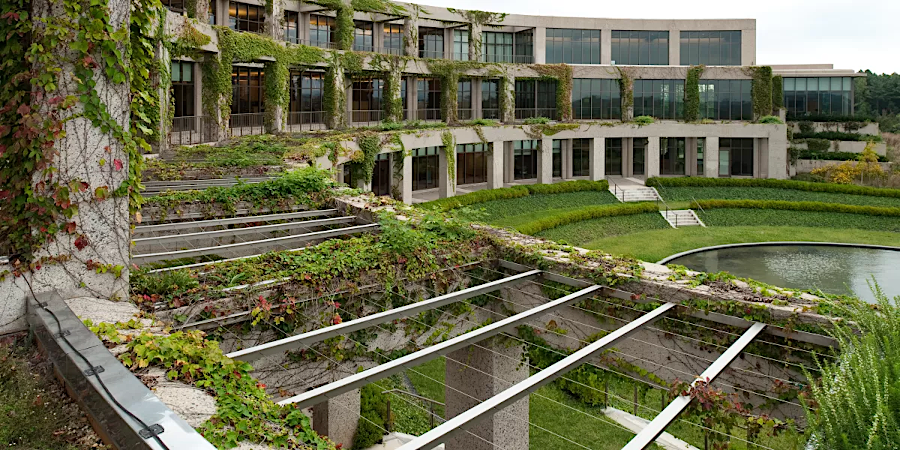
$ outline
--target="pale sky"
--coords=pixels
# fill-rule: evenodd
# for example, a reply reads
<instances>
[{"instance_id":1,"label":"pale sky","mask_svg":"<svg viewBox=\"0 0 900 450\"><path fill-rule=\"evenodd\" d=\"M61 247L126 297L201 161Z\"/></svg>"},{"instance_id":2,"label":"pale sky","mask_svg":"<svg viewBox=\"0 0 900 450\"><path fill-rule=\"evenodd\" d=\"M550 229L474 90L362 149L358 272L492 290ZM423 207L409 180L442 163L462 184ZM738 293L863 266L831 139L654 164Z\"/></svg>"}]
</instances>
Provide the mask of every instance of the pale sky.
<instances>
[{"instance_id":1,"label":"pale sky","mask_svg":"<svg viewBox=\"0 0 900 450\"><path fill-rule=\"evenodd\" d=\"M833 64L836 69L871 70L877 73L889 73L900 72L900 0L690 0L615 0L595 1L573 0L410 0L414 3L437 6L532 15L662 19L757 19L757 63L762 64Z\"/></svg>"}]
</instances>

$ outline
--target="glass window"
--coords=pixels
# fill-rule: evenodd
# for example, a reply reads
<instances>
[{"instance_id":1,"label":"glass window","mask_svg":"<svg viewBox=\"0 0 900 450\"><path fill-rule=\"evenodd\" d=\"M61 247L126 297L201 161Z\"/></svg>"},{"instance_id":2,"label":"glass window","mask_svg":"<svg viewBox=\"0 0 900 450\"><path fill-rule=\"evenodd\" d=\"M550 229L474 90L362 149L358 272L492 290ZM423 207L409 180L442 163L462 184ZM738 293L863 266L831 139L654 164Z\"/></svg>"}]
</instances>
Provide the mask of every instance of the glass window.
<instances>
[{"instance_id":1,"label":"glass window","mask_svg":"<svg viewBox=\"0 0 900 450\"><path fill-rule=\"evenodd\" d=\"M354 21L354 35L353 50L370 52L374 50L373 35L373 22L359 21Z\"/></svg>"},{"instance_id":2,"label":"glass window","mask_svg":"<svg viewBox=\"0 0 900 450\"><path fill-rule=\"evenodd\" d=\"M521 63L533 63L533 42L534 30L530 29L515 33L514 62Z\"/></svg>"},{"instance_id":3,"label":"glass window","mask_svg":"<svg viewBox=\"0 0 900 450\"><path fill-rule=\"evenodd\" d=\"M208 4L208 23L211 25L216 25L216 3L218 2L213 1L209 1Z\"/></svg>"},{"instance_id":4,"label":"glass window","mask_svg":"<svg viewBox=\"0 0 900 450\"><path fill-rule=\"evenodd\" d=\"M683 119L684 99L684 80L650 80L640 79L633 82L634 116L649 116L661 119Z\"/></svg>"},{"instance_id":5,"label":"glass window","mask_svg":"<svg viewBox=\"0 0 900 450\"><path fill-rule=\"evenodd\" d=\"M252 114L264 112L264 74L261 69L249 67L237 67L233 67L232 79L233 95L231 109L231 115L242 114Z\"/></svg>"},{"instance_id":6,"label":"glass window","mask_svg":"<svg viewBox=\"0 0 900 450\"><path fill-rule=\"evenodd\" d=\"M440 151L440 147L427 147L423 148L413 149L412 153L413 181L413 191L419 190L437 188L438 184L439 160L438 152Z\"/></svg>"},{"instance_id":7,"label":"glass window","mask_svg":"<svg viewBox=\"0 0 900 450\"><path fill-rule=\"evenodd\" d=\"M696 168L696 172L697 176L704 176L704 163L706 142L706 138L697 138L696 160L697 162Z\"/></svg>"},{"instance_id":8,"label":"glass window","mask_svg":"<svg viewBox=\"0 0 900 450\"><path fill-rule=\"evenodd\" d=\"M563 140L553 140L552 145L552 177L558 178L562 178L562 152Z\"/></svg>"},{"instance_id":9,"label":"glass window","mask_svg":"<svg viewBox=\"0 0 900 450\"><path fill-rule=\"evenodd\" d=\"M482 39L483 60L486 62L496 62L509 63L514 62L513 57L513 33L497 32L482 32Z\"/></svg>"},{"instance_id":10,"label":"glass window","mask_svg":"<svg viewBox=\"0 0 900 450\"><path fill-rule=\"evenodd\" d=\"M720 160L722 153L728 153L726 160L727 173L722 173L721 161L720 164L720 175L725 176L754 176L754 140L751 138L720 138Z\"/></svg>"},{"instance_id":11,"label":"glass window","mask_svg":"<svg viewBox=\"0 0 900 450\"><path fill-rule=\"evenodd\" d=\"M383 33L383 42L385 53L395 55L404 55L403 32L403 25L393 24L384 24Z\"/></svg>"},{"instance_id":12,"label":"glass window","mask_svg":"<svg viewBox=\"0 0 900 450\"><path fill-rule=\"evenodd\" d=\"M500 112L499 97L499 85L500 81L496 79L482 79L481 83L482 91L482 117L486 119L499 119Z\"/></svg>"},{"instance_id":13,"label":"glass window","mask_svg":"<svg viewBox=\"0 0 900 450\"><path fill-rule=\"evenodd\" d=\"M469 60L469 30L454 30L453 33L454 39L452 59L455 60Z\"/></svg>"},{"instance_id":14,"label":"glass window","mask_svg":"<svg viewBox=\"0 0 900 450\"><path fill-rule=\"evenodd\" d=\"M417 118L420 120L441 120L441 81L437 78L421 78L417 80Z\"/></svg>"},{"instance_id":15,"label":"glass window","mask_svg":"<svg viewBox=\"0 0 900 450\"><path fill-rule=\"evenodd\" d=\"M605 171L606 175L622 175L622 160L623 142L622 138L605 138Z\"/></svg>"},{"instance_id":16,"label":"glass window","mask_svg":"<svg viewBox=\"0 0 900 450\"><path fill-rule=\"evenodd\" d=\"M186 117L195 115L195 85L193 77L194 63L190 62L176 61L172 61L171 66L171 90L174 103L174 117Z\"/></svg>"},{"instance_id":17,"label":"glass window","mask_svg":"<svg viewBox=\"0 0 900 450\"><path fill-rule=\"evenodd\" d=\"M685 165L686 157L685 148L686 138L660 138L660 175L685 175Z\"/></svg>"},{"instance_id":18,"label":"glass window","mask_svg":"<svg viewBox=\"0 0 900 450\"><path fill-rule=\"evenodd\" d=\"M524 140L520 141L513 141L514 175L514 180L531 179L537 178L537 172L538 156L540 141L536 140Z\"/></svg>"},{"instance_id":19,"label":"glass window","mask_svg":"<svg viewBox=\"0 0 900 450\"><path fill-rule=\"evenodd\" d=\"M444 57L444 30L440 28L433 28L419 27L419 56L423 58L432 58L439 59Z\"/></svg>"},{"instance_id":20,"label":"glass window","mask_svg":"<svg viewBox=\"0 0 900 450\"><path fill-rule=\"evenodd\" d=\"M789 117L802 117L808 115L853 115L853 110L851 102L853 87L852 79L847 77L822 78L784 78L783 89L785 106Z\"/></svg>"},{"instance_id":21,"label":"glass window","mask_svg":"<svg viewBox=\"0 0 900 450\"><path fill-rule=\"evenodd\" d=\"M612 63L618 65L669 65L668 47L669 31L630 31L612 30L611 35L611 49Z\"/></svg>"},{"instance_id":22,"label":"glass window","mask_svg":"<svg viewBox=\"0 0 900 450\"><path fill-rule=\"evenodd\" d=\"M288 125L301 124L317 124L324 123L324 74L320 72L306 72L292 71L290 75L290 98L288 120Z\"/></svg>"},{"instance_id":23,"label":"glass window","mask_svg":"<svg viewBox=\"0 0 900 450\"><path fill-rule=\"evenodd\" d=\"M557 29L547 28L546 33L546 56L548 64L564 63L569 64L600 64L600 30L578 29Z\"/></svg>"},{"instance_id":24,"label":"glass window","mask_svg":"<svg viewBox=\"0 0 900 450\"><path fill-rule=\"evenodd\" d=\"M572 176L575 177L590 176L590 150L591 144L590 139L572 139Z\"/></svg>"},{"instance_id":25,"label":"glass window","mask_svg":"<svg viewBox=\"0 0 900 450\"><path fill-rule=\"evenodd\" d=\"M536 117L556 118L556 98L557 84L556 80L517 79L515 83L515 96L516 118L521 119Z\"/></svg>"},{"instance_id":26,"label":"glass window","mask_svg":"<svg viewBox=\"0 0 900 450\"><path fill-rule=\"evenodd\" d=\"M461 79L458 81L457 98L457 115L459 120L471 120L473 117L472 102L472 79Z\"/></svg>"},{"instance_id":27,"label":"glass window","mask_svg":"<svg viewBox=\"0 0 900 450\"><path fill-rule=\"evenodd\" d=\"M702 118L714 120L753 120L751 90L752 80L700 80L699 86L700 94L700 114Z\"/></svg>"},{"instance_id":28,"label":"glass window","mask_svg":"<svg viewBox=\"0 0 900 450\"><path fill-rule=\"evenodd\" d=\"M645 171L646 153L648 148L649 140L648 138L633 138L632 164L632 175L644 175Z\"/></svg>"},{"instance_id":29,"label":"glass window","mask_svg":"<svg viewBox=\"0 0 900 450\"><path fill-rule=\"evenodd\" d=\"M161 4L168 9L174 12L179 13L184 12L184 0L161 0Z\"/></svg>"},{"instance_id":30,"label":"glass window","mask_svg":"<svg viewBox=\"0 0 900 450\"><path fill-rule=\"evenodd\" d=\"M457 145L456 152L457 159L456 166L457 184L461 185L479 183L485 183L487 180L487 150L488 144L481 143L479 144L463 144Z\"/></svg>"},{"instance_id":31,"label":"glass window","mask_svg":"<svg viewBox=\"0 0 900 450\"><path fill-rule=\"evenodd\" d=\"M299 14L295 11L285 11L284 24L284 38L286 42L297 44L299 41ZM209 2L214 4L214 1Z\"/></svg>"},{"instance_id":32,"label":"glass window","mask_svg":"<svg viewBox=\"0 0 900 450\"><path fill-rule=\"evenodd\" d=\"M578 119L621 119L621 91L618 79L573 79L572 98L573 118Z\"/></svg>"},{"instance_id":33,"label":"glass window","mask_svg":"<svg viewBox=\"0 0 900 450\"><path fill-rule=\"evenodd\" d=\"M310 26L309 30L310 36L309 40L311 45L326 48L330 48L334 46L336 35L334 32L335 28L335 18L312 14L310 17Z\"/></svg>"},{"instance_id":34,"label":"glass window","mask_svg":"<svg viewBox=\"0 0 900 450\"><path fill-rule=\"evenodd\" d=\"M741 65L741 31L680 31L680 65L706 65L737 66Z\"/></svg>"},{"instance_id":35,"label":"glass window","mask_svg":"<svg viewBox=\"0 0 900 450\"><path fill-rule=\"evenodd\" d=\"M352 84L352 122L377 122L382 120L382 104L384 81L380 79L369 79L365 80L355 80Z\"/></svg>"},{"instance_id":36,"label":"glass window","mask_svg":"<svg viewBox=\"0 0 900 450\"><path fill-rule=\"evenodd\" d=\"M264 31L264 9L260 6L236 2L229 2L229 26L232 30L260 33Z\"/></svg>"}]
</instances>

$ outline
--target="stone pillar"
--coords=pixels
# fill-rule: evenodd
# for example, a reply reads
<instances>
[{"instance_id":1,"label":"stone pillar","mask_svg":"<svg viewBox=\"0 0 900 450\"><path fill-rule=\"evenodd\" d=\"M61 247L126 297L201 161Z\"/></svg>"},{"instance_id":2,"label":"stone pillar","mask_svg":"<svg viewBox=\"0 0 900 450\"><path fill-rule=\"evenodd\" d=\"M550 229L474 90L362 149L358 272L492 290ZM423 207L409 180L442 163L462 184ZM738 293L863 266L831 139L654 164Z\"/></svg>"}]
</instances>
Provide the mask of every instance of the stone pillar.
<instances>
[{"instance_id":1,"label":"stone pillar","mask_svg":"<svg viewBox=\"0 0 900 450\"><path fill-rule=\"evenodd\" d=\"M715 178L718 177L719 163L719 137L706 137L706 146L704 156L704 172L703 176L711 178Z\"/></svg>"},{"instance_id":2,"label":"stone pillar","mask_svg":"<svg viewBox=\"0 0 900 450\"><path fill-rule=\"evenodd\" d=\"M547 59L546 58L546 27L535 27L533 31L533 47L532 51L535 64L545 64Z\"/></svg>"},{"instance_id":3,"label":"stone pillar","mask_svg":"<svg viewBox=\"0 0 900 450\"><path fill-rule=\"evenodd\" d=\"M538 183L545 184L553 184L552 175L552 152L553 142L552 138L543 138L540 143L541 146L539 154L538 171Z\"/></svg>"},{"instance_id":4,"label":"stone pillar","mask_svg":"<svg viewBox=\"0 0 900 450\"><path fill-rule=\"evenodd\" d=\"M515 121L515 77L511 74L506 73L502 77L499 84L500 110L500 121L504 123L511 123Z\"/></svg>"},{"instance_id":5,"label":"stone pillar","mask_svg":"<svg viewBox=\"0 0 900 450\"><path fill-rule=\"evenodd\" d=\"M686 137L685 140L685 176L697 176L697 143L698 139L695 137Z\"/></svg>"},{"instance_id":6,"label":"stone pillar","mask_svg":"<svg viewBox=\"0 0 900 450\"><path fill-rule=\"evenodd\" d=\"M283 2L279 1L265 2L266 7L265 20L264 24L265 28L265 34L274 40L279 41L284 41L284 31L282 26L282 22L284 18L284 7ZM270 7L272 11L268 11Z\"/></svg>"},{"instance_id":7,"label":"stone pillar","mask_svg":"<svg viewBox=\"0 0 900 450\"><path fill-rule=\"evenodd\" d=\"M411 155L403 155L403 166L401 184L401 199L404 203L411 204L413 203L413 172L412 168L413 164Z\"/></svg>"},{"instance_id":8,"label":"stone pillar","mask_svg":"<svg viewBox=\"0 0 900 450\"><path fill-rule=\"evenodd\" d=\"M648 141L645 172L646 172L648 178L659 176L660 172L660 137L649 136Z\"/></svg>"},{"instance_id":9,"label":"stone pillar","mask_svg":"<svg viewBox=\"0 0 900 450\"><path fill-rule=\"evenodd\" d=\"M523 364L523 345L508 346L494 338L458 350L447 355L445 379L446 387L446 409L447 419L452 418L462 413L530 376L528 367ZM446 450L493 450L494 446L508 450L525 450L529 449L528 396L470 426L467 432L457 433L444 442Z\"/></svg>"},{"instance_id":10,"label":"stone pillar","mask_svg":"<svg viewBox=\"0 0 900 450\"><path fill-rule=\"evenodd\" d=\"M590 139L590 178L593 182L605 179L605 139L601 138Z\"/></svg>"},{"instance_id":11,"label":"stone pillar","mask_svg":"<svg viewBox=\"0 0 900 450\"><path fill-rule=\"evenodd\" d=\"M633 144L634 138L622 138L623 153L622 156L622 177L633 177L634 159L634 149Z\"/></svg>"},{"instance_id":12,"label":"stone pillar","mask_svg":"<svg viewBox=\"0 0 900 450\"><path fill-rule=\"evenodd\" d=\"M572 179L572 139L563 140L562 153L562 177L565 179Z\"/></svg>"},{"instance_id":13,"label":"stone pillar","mask_svg":"<svg viewBox=\"0 0 900 450\"><path fill-rule=\"evenodd\" d=\"M450 157L455 170L456 168L456 155L455 148L448 148L442 147L438 153L439 157L438 175L439 179L438 186L439 194L439 198L453 197L455 194L455 187L456 182L455 177L451 177L448 170L451 163Z\"/></svg>"},{"instance_id":14,"label":"stone pillar","mask_svg":"<svg viewBox=\"0 0 900 450\"><path fill-rule=\"evenodd\" d=\"M514 165L514 150L512 141L509 144L504 146L504 151L503 164L505 176L504 175L505 182L510 183L515 182Z\"/></svg>"},{"instance_id":15,"label":"stone pillar","mask_svg":"<svg viewBox=\"0 0 900 450\"><path fill-rule=\"evenodd\" d=\"M406 18L404 21L404 52L406 56L419 57L418 46L418 30L419 26L417 18Z\"/></svg>"},{"instance_id":16,"label":"stone pillar","mask_svg":"<svg viewBox=\"0 0 900 450\"><path fill-rule=\"evenodd\" d=\"M468 27L469 36L468 47L468 61L480 61L482 56L482 24L478 23L470 23ZM452 49L453 37L451 34L450 46Z\"/></svg>"},{"instance_id":17,"label":"stone pillar","mask_svg":"<svg viewBox=\"0 0 900 450\"><path fill-rule=\"evenodd\" d=\"M216 2L216 24L222 26L227 26L229 22L229 0L208 0L211 2Z\"/></svg>"},{"instance_id":18,"label":"stone pillar","mask_svg":"<svg viewBox=\"0 0 900 450\"><path fill-rule=\"evenodd\" d=\"M418 85L416 77L410 76L405 79L407 86L407 95L405 107L408 113L407 120L415 120L417 117L417 85Z\"/></svg>"},{"instance_id":19,"label":"stone pillar","mask_svg":"<svg viewBox=\"0 0 900 450\"><path fill-rule=\"evenodd\" d=\"M326 436L336 444L341 444L341 448L349 449L353 447L353 439L357 429L360 415L360 390L356 389L313 406L312 411L313 428L318 434Z\"/></svg>"},{"instance_id":20,"label":"stone pillar","mask_svg":"<svg viewBox=\"0 0 900 450\"><path fill-rule=\"evenodd\" d=\"M347 127L348 120L346 112L347 97L345 93L349 90L345 86L345 77L342 66L333 64L340 59L335 58L332 66L328 67L324 78L325 84L325 90L333 89L335 95L331 96L325 95L326 101L330 100L333 104L324 106L326 111L333 111L331 115L326 114L325 121L326 126L331 129L341 129Z\"/></svg>"},{"instance_id":21,"label":"stone pillar","mask_svg":"<svg viewBox=\"0 0 900 450\"><path fill-rule=\"evenodd\" d=\"M600 44L601 60L601 64L606 65L612 64L611 57L611 29L604 27L606 28L601 29Z\"/></svg>"},{"instance_id":22,"label":"stone pillar","mask_svg":"<svg viewBox=\"0 0 900 450\"><path fill-rule=\"evenodd\" d=\"M61 224L65 230L65 223L73 223L74 229L60 231L34 254L34 259L58 259L55 263L48 262L32 273L32 285L35 294L56 290L64 299L85 296L100 298L127 300L129 292L130 248L129 196L113 193L127 181L130 161L125 145L108 130L99 127L82 114L83 104L78 100L73 108L57 110L62 132L53 143L55 154L47 160L54 171L51 178L37 170L32 177L32 186L36 195L49 198L56 184L81 187L70 192L69 200L78 212ZM108 113L110 121L127 132L130 126L130 84L127 79L119 83L113 82L100 67L93 70L93 91ZM46 99L57 97L79 99L79 92L73 76L73 51L67 44L45 49L61 72L55 90L42 92L44 101L31 105L43 113L48 113ZM68 19L62 2L37 0L32 3L32 21L36 33L43 33L46 21ZM110 33L128 30L131 6L128 0L108 0ZM115 63L129 65L124 42L117 42L123 58ZM44 224L21 222L20 227L34 227L33 233L47 234L38 228ZM95 61L104 61L97 52L91 52ZM41 73L44 69L39 61L34 68ZM98 274L97 267L107 268Z\"/></svg>"},{"instance_id":23,"label":"stone pillar","mask_svg":"<svg viewBox=\"0 0 900 450\"><path fill-rule=\"evenodd\" d=\"M680 31L676 28L669 28L669 60L668 65L680 65Z\"/></svg>"},{"instance_id":24,"label":"stone pillar","mask_svg":"<svg viewBox=\"0 0 900 450\"><path fill-rule=\"evenodd\" d=\"M472 119L479 119L483 118L482 102L483 98L482 93L482 78L472 78L472 91L471 95L472 101Z\"/></svg>"},{"instance_id":25,"label":"stone pillar","mask_svg":"<svg viewBox=\"0 0 900 450\"><path fill-rule=\"evenodd\" d=\"M264 120L266 132L270 134L277 134L281 132L283 128L283 117L284 109L282 105L276 103L268 98L264 98L266 110ZM289 74L285 73L285 77L277 82L285 92L289 90ZM275 63L267 61L264 65L264 70L267 75L271 77L275 72L273 68Z\"/></svg>"},{"instance_id":26,"label":"stone pillar","mask_svg":"<svg viewBox=\"0 0 900 450\"><path fill-rule=\"evenodd\" d=\"M488 157L487 171L488 189L493 189L502 188L504 185L504 160L505 150L503 141L491 142L491 151Z\"/></svg>"}]
</instances>

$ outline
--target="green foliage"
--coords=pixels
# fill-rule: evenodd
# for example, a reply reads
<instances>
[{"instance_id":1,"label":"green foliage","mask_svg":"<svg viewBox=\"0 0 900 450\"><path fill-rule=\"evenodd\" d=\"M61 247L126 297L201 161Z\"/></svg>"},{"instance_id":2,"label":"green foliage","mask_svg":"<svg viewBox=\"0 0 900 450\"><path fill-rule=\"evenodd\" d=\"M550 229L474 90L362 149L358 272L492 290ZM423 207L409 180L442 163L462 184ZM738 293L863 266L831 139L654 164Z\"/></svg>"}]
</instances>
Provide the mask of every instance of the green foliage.
<instances>
[{"instance_id":1,"label":"green foliage","mask_svg":"<svg viewBox=\"0 0 900 450\"><path fill-rule=\"evenodd\" d=\"M621 120L624 121L630 120L633 113L634 100L633 85L634 78L627 68L620 67L616 67L619 77L620 96L622 100L622 115Z\"/></svg>"},{"instance_id":2,"label":"green foliage","mask_svg":"<svg viewBox=\"0 0 900 450\"><path fill-rule=\"evenodd\" d=\"M638 214L652 212L658 212L658 208L655 203L644 203L626 204L615 206L592 206L572 211L563 212L558 214L549 216L517 227L517 231L526 234L533 235L540 232L561 226L577 222L606 217Z\"/></svg>"},{"instance_id":3,"label":"green foliage","mask_svg":"<svg viewBox=\"0 0 900 450\"><path fill-rule=\"evenodd\" d=\"M655 210L651 212L617 216L607 216L575 222L539 232L535 235L564 244L573 245L581 247L597 239L630 234L638 230L665 229L672 229L659 212Z\"/></svg>"},{"instance_id":4,"label":"green foliage","mask_svg":"<svg viewBox=\"0 0 900 450\"><path fill-rule=\"evenodd\" d=\"M656 121L653 117L649 116L638 116L633 119L633 122L639 126L643 126L652 124Z\"/></svg>"},{"instance_id":5,"label":"green foliage","mask_svg":"<svg viewBox=\"0 0 900 450\"><path fill-rule=\"evenodd\" d=\"M448 179L452 190L456 182L456 144L454 135L448 131L444 131L441 136L442 142L442 150L444 154L447 166Z\"/></svg>"},{"instance_id":6,"label":"green foliage","mask_svg":"<svg viewBox=\"0 0 900 450\"><path fill-rule=\"evenodd\" d=\"M703 209L732 208L755 209L771 209L797 211L828 212L845 213L875 216L900 217L900 207L883 207L820 202L812 202L804 201L798 202L771 200L699 200L691 203L691 208L701 207Z\"/></svg>"},{"instance_id":7,"label":"green foliage","mask_svg":"<svg viewBox=\"0 0 900 450\"><path fill-rule=\"evenodd\" d=\"M498 121L491 119L487 119L479 118L463 123L463 125L470 126L484 126L493 127L498 125L499 123Z\"/></svg>"},{"instance_id":8,"label":"green foliage","mask_svg":"<svg viewBox=\"0 0 900 450\"><path fill-rule=\"evenodd\" d=\"M569 122L573 120L572 105L573 71L572 66L565 64L542 64L528 66L540 74L542 79L554 80L557 82L556 91L556 98L557 120L564 122Z\"/></svg>"},{"instance_id":9,"label":"green foliage","mask_svg":"<svg viewBox=\"0 0 900 450\"><path fill-rule=\"evenodd\" d=\"M858 242L849 238L852 234L850 230L863 230L880 231L892 233L900 233L900 221L891 216L875 216L843 212L817 211L799 211L787 209L757 209L749 210L745 208L722 208L708 210L700 213L702 221L711 227L738 227L759 226L774 236L779 234L775 227L790 227L794 229L801 227L816 228L830 228L846 233L847 237L839 238L840 242ZM822 241L827 239L823 234L809 235L796 232L786 240ZM894 244L900 239L900 235L896 235Z\"/></svg>"},{"instance_id":10,"label":"green foliage","mask_svg":"<svg viewBox=\"0 0 900 450\"><path fill-rule=\"evenodd\" d=\"M691 66L688 70L685 82L684 109L684 120L688 122L700 121L700 96L699 81L706 67L701 65L699 66Z\"/></svg>"},{"instance_id":11,"label":"green foliage","mask_svg":"<svg viewBox=\"0 0 900 450\"><path fill-rule=\"evenodd\" d=\"M795 139L794 142L799 144L800 143L807 143L807 150L814 152L829 152L831 148L831 141L827 139L815 138L808 138L804 139Z\"/></svg>"},{"instance_id":12,"label":"green foliage","mask_svg":"<svg viewBox=\"0 0 900 450\"><path fill-rule=\"evenodd\" d=\"M542 124L549 124L551 120L549 118L543 117L532 117L524 119L523 123L527 125Z\"/></svg>"},{"instance_id":13,"label":"green foliage","mask_svg":"<svg viewBox=\"0 0 900 450\"><path fill-rule=\"evenodd\" d=\"M372 178L374 173L374 169L376 161L376 157L381 150L382 146L382 142L380 136L376 135L365 135L359 137L357 141L363 155L362 160L354 162L359 163L362 171L361 175L366 183L371 183Z\"/></svg>"},{"instance_id":14,"label":"green foliage","mask_svg":"<svg viewBox=\"0 0 900 450\"><path fill-rule=\"evenodd\" d=\"M773 110L779 110L784 108L783 83L783 77L780 75L775 75L772 79L772 96Z\"/></svg>"},{"instance_id":15,"label":"green foliage","mask_svg":"<svg viewBox=\"0 0 900 450\"><path fill-rule=\"evenodd\" d=\"M360 418L355 436L353 442L353 449L360 450L369 448L382 441L383 435L383 430L387 428L387 403L388 399L386 395L382 394L382 390L377 384L369 384L360 389Z\"/></svg>"},{"instance_id":16,"label":"green foliage","mask_svg":"<svg viewBox=\"0 0 900 450\"><path fill-rule=\"evenodd\" d=\"M758 121L758 123L765 124L784 124L784 123L779 117L770 115L769 115L761 117Z\"/></svg>"},{"instance_id":17,"label":"green foliage","mask_svg":"<svg viewBox=\"0 0 900 450\"><path fill-rule=\"evenodd\" d=\"M308 417L299 410L289 406L280 406L274 403L262 384L258 383L250 374L252 368L248 363L234 361L224 356L216 341L204 339L202 332L191 331L162 336L141 333L128 343L126 351L118 356L124 365L136 370L145 368L151 365L165 369L167 379L185 381L212 394L216 398L217 408L216 414L197 428L205 438L218 447L231 448L243 442L264 443L282 448L306 448L313 446L326 449L333 448L333 444L313 431Z\"/></svg>"},{"instance_id":18,"label":"green foliage","mask_svg":"<svg viewBox=\"0 0 900 450\"><path fill-rule=\"evenodd\" d=\"M755 66L744 69L752 77L751 88L751 95L753 106L754 117L763 117L771 114L773 110L773 100L772 96L773 92L772 69L770 66Z\"/></svg>"},{"instance_id":19,"label":"green foliage","mask_svg":"<svg viewBox=\"0 0 900 450\"><path fill-rule=\"evenodd\" d=\"M663 178L651 177L646 182L647 186L660 187L764 187L786 189L793 189L814 192L824 192L844 194L900 198L900 189L880 188L861 186L788 180L766 179L746 179L691 177L669 177Z\"/></svg>"},{"instance_id":20,"label":"green foliage","mask_svg":"<svg viewBox=\"0 0 900 450\"><path fill-rule=\"evenodd\" d=\"M660 190L660 194L667 202L688 202L693 200L714 199L778 200L785 201L810 201L874 206L891 206L900 207L900 198L859 195L854 195L843 193L820 192L789 189L758 187L670 187Z\"/></svg>"},{"instance_id":21,"label":"green foliage","mask_svg":"<svg viewBox=\"0 0 900 450\"><path fill-rule=\"evenodd\" d=\"M857 304L834 304L840 315L848 318L853 327L841 326L834 329L833 334L843 352L837 360L819 359L816 364L822 376L811 386L812 398L806 413L818 448L887 450L895 447L900 437L900 344L900 296L891 301L876 284L872 288L878 301L877 305Z\"/></svg>"},{"instance_id":22,"label":"green foliage","mask_svg":"<svg viewBox=\"0 0 900 450\"><path fill-rule=\"evenodd\" d=\"M805 133L803 132L794 134L794 140L807 139L823 139L833 141L870 141L881 142L882 138L879 136L833 131L825 131L821 132Z\"/></svg>"},{"instance_id":23,"label":"green foliage","mask_svg":"<svg viewBox=\"0 0 900 450\"><path fill-rule=\"evenodd\" d=\"M297 139L284 136L264 135L258 135L239 138L222 145L213 146L209 145L200 145L189 147L183 147L176 149L174 158L169 161L152 161L147 165L152 166L162 163L164 165L174 163L189 163L196 167L234 167L279 166L283 164L283 158L286 153L303 145L307 139Z\"/></svg>"},{"instance_id":24,"label":"green foliage","mask_svg":"<svg viewBox=\"0 0 900 450\"><path fill-rule=\"evenodd\" d=\"M875 117L862 114L848 115L809 114L800 116L792 115L787 116L788 121L804 121L822 123L862 123L862 124L876 121Z\"/></svg>"},{"instance_id":25,"label":"green foliage","mask_svg":"<svg viewBox=\"0 0 900 450\"><path fill-rule=\"evenodd\" d=\"M584 180L577 180L547 185L539 184L477 191L466 194L419 204L419 208L442 211L447 211L465 206L497 200L515 198L538 194L551 194L584 191L608 191L608 184L605 180L596 182Z\"/></svg>"},{"instance_id":26,"label":"green foliage","mask_svg":"<svg viewBox=\"0 0 900 450\"><path fill-rule=\"evenodd\" d=\"M799 153L799 159L823 160L842 161L854 161L858 159L859 155L858 153L844 152L819 151L807 150L801 150ZM887 162L889 161L887 157L882 155L877 155L878 162Z\"/></svg>"}]
</instances>

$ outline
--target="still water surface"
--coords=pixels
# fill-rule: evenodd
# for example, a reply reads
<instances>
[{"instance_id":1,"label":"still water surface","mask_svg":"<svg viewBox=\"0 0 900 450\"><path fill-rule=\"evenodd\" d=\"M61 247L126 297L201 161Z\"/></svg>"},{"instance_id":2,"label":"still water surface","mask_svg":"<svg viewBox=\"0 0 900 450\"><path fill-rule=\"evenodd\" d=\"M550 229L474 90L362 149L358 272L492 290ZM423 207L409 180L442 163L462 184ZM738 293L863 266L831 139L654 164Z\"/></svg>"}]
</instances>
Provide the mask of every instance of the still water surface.
<instances>
[{"instance_id":1,"label":"still water surface","mask_svg":"<svg viewBox=\"0 0 900 450\"><path fill-rule=\"evenodd\" d=\"M879 249L813 245L767 245L708 250L677 258L667 263L683 265L693 270L708 272L726 271L739 277L749 278L777 286L798 289L819 289L827 293L854 295L869 302L875 302L867 283L873 276L887 296L891 298L900 295L900 251Z\"/></svg>"}]
</instances>

